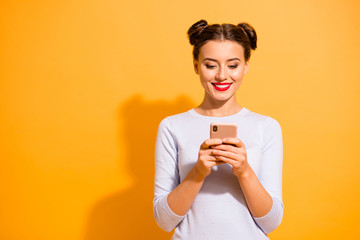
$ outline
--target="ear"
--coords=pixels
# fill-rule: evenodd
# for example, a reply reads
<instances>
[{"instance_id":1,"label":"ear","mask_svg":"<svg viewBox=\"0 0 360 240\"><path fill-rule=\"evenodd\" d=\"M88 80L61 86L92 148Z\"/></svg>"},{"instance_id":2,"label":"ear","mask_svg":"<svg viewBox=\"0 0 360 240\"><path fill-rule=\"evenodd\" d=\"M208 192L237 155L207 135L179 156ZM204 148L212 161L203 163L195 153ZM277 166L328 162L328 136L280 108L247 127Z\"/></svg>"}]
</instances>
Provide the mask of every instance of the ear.
<instances>
[{"instance_id":1,"label":"ear","mask_svg":"<svg viewBox=\"0 0 360 240\"><path fill-rule=\"evenodd\" d=\"M249 68L249 62L248 60L245 64L245 68L244 71L245 69L244 74L246 74L248 72Z\"/></svg>"},{"instance_id":2,"label":"ear","mask_svg":"<svg viewBox=\"0 0 360 240\"><path fill-rule=\"evenodd\" d=\"M194 58L193 60L193 64L195 73L198 74L199 74L199 68L198 70L199 66L198 63Z\"/></svg>"}]
</instances>

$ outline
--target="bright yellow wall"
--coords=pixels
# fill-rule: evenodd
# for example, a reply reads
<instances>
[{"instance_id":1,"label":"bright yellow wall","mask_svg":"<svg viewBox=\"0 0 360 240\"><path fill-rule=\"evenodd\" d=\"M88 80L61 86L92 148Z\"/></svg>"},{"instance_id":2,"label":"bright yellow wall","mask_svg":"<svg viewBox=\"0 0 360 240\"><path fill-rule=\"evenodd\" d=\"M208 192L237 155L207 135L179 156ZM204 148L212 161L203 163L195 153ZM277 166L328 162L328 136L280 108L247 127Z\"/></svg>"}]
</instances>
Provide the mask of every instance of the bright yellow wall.
<instances>
[{"instance_id":1,"label":"bright yellow wall","mask_svg":"<svg viewBox=\"0 0 360 240\"><path fill-rule=\"evenodd\" d=\"M239 93L240 103L251 110L272 116L281 123L284 135L284 195L285 211L282 225L271 235L272 239L357 239L360 214L359 162L360 106L360 31L359 2L354 0L300 1L275 0L237 1L165 1L95 0L79 1L9 1L0 2L0 182L1 186L0 209L0 239L38 240L147 239L169 239L170 235L161 231L154 222L152 214L153 148L157 124L164 116L186 110L197 105L202 97L202 89L192 67L191 48L186 39L186 31L191 24L202 18L214 23L247 21L255 27L259 36L258 49L252 56L250 70Z\"/></svg>"}]
</instances>

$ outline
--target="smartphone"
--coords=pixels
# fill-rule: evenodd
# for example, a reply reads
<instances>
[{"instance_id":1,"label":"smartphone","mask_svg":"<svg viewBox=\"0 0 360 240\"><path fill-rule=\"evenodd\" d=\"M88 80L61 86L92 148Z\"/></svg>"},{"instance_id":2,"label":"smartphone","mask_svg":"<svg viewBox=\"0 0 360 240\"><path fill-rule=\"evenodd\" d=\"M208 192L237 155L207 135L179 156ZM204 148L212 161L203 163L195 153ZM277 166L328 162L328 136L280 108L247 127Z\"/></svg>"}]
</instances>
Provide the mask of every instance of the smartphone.
<instances>
[{"instance_id":1,"label":"smartphone","mask_svg":"<svg viewBox=\"0 0 360 240\"><path fill-rule=\"evenodd\" d=\"M237 136L237 125L234 123L227 123L215 122L210 124L210 138L217 138L221 139L226 138L236 138Z\"/></svg>"}]
</instances>

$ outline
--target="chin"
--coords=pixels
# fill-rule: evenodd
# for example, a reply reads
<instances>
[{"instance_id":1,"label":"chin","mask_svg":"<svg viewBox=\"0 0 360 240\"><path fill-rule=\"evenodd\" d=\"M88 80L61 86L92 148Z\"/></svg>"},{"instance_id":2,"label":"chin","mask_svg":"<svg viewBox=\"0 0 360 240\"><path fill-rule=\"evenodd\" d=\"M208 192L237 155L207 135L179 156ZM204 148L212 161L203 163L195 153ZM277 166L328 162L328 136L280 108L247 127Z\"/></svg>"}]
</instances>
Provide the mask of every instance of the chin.
<instances>
[{"instance_id":1,"label":"chin","mask_svg":"<svg viewBox=\"0 0 360 240\"><path fill-rule=\"evenodd\" d=\"M230 100L234 95L225 95L221 96L217 95L216 97L216 95L214 96L213 94L212 98L213 100L223 102Z\"/></svg>"}]
</instances>

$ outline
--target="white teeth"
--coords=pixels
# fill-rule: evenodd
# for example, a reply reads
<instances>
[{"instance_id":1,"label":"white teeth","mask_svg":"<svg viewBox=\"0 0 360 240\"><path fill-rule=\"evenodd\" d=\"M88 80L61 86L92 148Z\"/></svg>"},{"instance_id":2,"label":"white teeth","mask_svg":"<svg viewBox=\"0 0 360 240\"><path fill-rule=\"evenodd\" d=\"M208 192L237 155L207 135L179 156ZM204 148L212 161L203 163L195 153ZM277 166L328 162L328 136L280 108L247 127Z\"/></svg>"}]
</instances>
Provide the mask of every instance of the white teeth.
<instances>
[{"instance_id":1,"label":"white teeth","mask_svg":"<svg viewBox=\"0 0 360 240\"><path fill-rule=\"evenodd\" d=\"M216 87L221 88L226 88L231 84L223 85L219 85L215 84Z\"/></svg>"}]
</instances>

